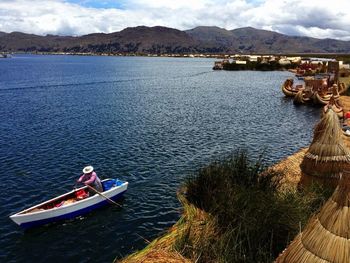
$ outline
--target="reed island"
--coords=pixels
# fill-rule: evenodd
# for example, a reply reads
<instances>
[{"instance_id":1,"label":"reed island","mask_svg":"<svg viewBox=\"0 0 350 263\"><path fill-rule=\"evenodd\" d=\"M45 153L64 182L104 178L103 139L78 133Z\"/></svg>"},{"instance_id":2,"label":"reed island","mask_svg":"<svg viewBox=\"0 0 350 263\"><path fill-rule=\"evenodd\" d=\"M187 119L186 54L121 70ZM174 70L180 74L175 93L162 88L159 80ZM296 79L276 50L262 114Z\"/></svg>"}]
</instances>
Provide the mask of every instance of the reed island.
<instances>
[{"instance_id":1,"label":"reed island","mask_svg":"<svg viewBox=\"0 0 350 263\"><path fill-rule=\"evenodd\" d=\"M129 256L118 262L263 262L290 263L350 263L350 138L347 132L350 107L350 98L326 87L330 95L327 103L320 107L320 121L315 125L312 141L309 147L302 149L278 163L269 167L265 164L263 153L258 159L252 159L247 151L241 149L226 158L215 161L188 177L183 185L178 191L178 197L183 207L181 217L175 225L168 230L166 234L149 243L144 249ZM337 76L337 80L331 86L343 83L348 90L350 79ZM342 114L338 114L340 107Z\"/></svg>"}]
</instances>

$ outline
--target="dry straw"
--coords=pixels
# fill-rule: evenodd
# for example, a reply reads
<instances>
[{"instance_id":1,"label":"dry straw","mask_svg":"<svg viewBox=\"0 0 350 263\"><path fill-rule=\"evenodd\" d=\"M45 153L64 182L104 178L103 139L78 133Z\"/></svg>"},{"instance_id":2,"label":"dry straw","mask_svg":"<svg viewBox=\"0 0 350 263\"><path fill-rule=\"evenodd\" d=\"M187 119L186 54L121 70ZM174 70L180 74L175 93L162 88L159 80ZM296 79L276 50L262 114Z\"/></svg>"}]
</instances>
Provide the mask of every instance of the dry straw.
<instances>
[{"instance_id":1,"label":"dry straw","mask_svg":"<svg viewBox=\"0 0 350 263\"><path fill-rule=\"evenodd\" d=\"M331 108L326 113L315 127L313 140L300 166L302 171L301 184L305 185L309 184L313 181L316 181L336 186L338 182L340 173L345 169L350 169L349 163L350 161L350 151L345 145L342 139L342 128L341 130L339 119L337 115Z\"/></svg>"},{"instance_id":2,"label":"dry straw","mask_svg":"<svg viewBox=\"0 0 350 263\"><path fill-rule=\"evenodd\" d=\"M304 97L305 93L305 90L299 90L294 97L293 102L295 104L302 104L306 103L309 99L305 99Z\"/></svg>"},{"instance_id":3,"label":"dry straw","mask_svg":"<svg viewBox=\"0 0 350 263\"><path fill-rule=\"evenodd\" d=\"M274 263L349 263L350 261L350 171L343 172L338 186L329 200L324 205L318 215L314 216L309 222L304 229L280 255Z\"/></svg>"}]
</instances>

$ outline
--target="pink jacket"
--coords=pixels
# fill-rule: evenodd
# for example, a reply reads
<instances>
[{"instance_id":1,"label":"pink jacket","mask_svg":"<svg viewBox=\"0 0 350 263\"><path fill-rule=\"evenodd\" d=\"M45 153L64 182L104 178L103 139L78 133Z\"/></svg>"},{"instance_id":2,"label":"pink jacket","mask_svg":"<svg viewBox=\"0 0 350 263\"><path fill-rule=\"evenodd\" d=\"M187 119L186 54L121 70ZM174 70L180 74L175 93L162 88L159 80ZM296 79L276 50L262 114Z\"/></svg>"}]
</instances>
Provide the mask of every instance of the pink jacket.
<instances>
[{"instance_id":1,"label":"pink jacket","mask_svg":"<svg viewBox=\"0 0 350 263\"><path fill-rule=\"evenodd\" d=\"M101 192L103 191L103 187L99 178L95 172L93 172L89 174L85 174L81 175L79 179L78 178L78 182L83 182L81 183L87 184L95 188L97 191Z\"/></svg>"},{"instance_id":2,"label":"pink jacket","mask_svg":"<svg viewBox=\"0 0 350 263\"><path fill-rule=\"evenodd\" d=\"M97 178L97 174L95 172L91 172L93 173L85 174L81 175L79 179L78 178L78 182L83 182L81 183L89 184L89 185L93 183L96 179Z\"/></svg>"}]
</instances>

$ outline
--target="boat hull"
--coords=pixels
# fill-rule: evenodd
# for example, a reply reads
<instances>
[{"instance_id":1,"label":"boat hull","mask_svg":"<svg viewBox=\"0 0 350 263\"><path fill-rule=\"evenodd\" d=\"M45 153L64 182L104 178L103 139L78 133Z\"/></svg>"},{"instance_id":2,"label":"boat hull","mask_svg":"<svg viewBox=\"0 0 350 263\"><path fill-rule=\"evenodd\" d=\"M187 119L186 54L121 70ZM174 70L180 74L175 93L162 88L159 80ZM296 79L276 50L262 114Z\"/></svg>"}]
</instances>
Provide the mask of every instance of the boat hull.
<instances>
[{"instance_id":1,"label":"boat hull","mask_svg":"<svg viewBox=\"0 0 350 263\"><path fill-rule=\"evenodd\" d=\"M9 217L21 227L26 229L29 228L39 226L58 221L70 219L83 215L103 206L109 204L110 201L103 197L97 194L77 202L71 204L42 211L27 213L20 212ZM118 200L127 190L128 183L125 182L121 185L113 188L107 191L103 192L103 195L113 200ZM26 209L28 210L32 208Z\"/></svg>"},{"instance_id":2,"label":"boat hull","mask_svg":"<svg viewBox=\"0 0 350 263\"><path fill-rule=\"evenodd\" d=\"M282 90L282 91L286 97L293 97L298 93L299 89L297 88L293 88L293 79L289 79L291 78L287 79L283 84L281 88Z\"/></svg>"},{"instance_id":3,"label":"boat hull","mask_svg":"<svg viewBox=\"0 0 350 263\"><path fill-rule=\"evenodd\" d=\"M330 95L324 96L323 97L318 94L318 92L315 92L314 96L313 97L313 103L315 104L324 105L328 104L328 103L330 99Z\"/></svg>"},{"instance_id":4,"label":"boat hull","mask_svg":"<svg viewBox=\"0 0 350 263\"><path fill-rule=\"evenodd\" d=\"M286 97L294 97L297 93L299 91L295 90L291 90L289 89L284 85L282 85L282 91Z\"/></svg>"},{"instance_id":5,"label":"boat hull","mask_svg":"<svg viewBox=\"0 0 350 263\"><path fill-rule=\"evenodd\" d=\"M311 98L305 96L304 91L305 90L300 90L296 95L293 100L293 103L296 105L308 104L309 103L312 101Z\"/></svg>"}]
</instances>

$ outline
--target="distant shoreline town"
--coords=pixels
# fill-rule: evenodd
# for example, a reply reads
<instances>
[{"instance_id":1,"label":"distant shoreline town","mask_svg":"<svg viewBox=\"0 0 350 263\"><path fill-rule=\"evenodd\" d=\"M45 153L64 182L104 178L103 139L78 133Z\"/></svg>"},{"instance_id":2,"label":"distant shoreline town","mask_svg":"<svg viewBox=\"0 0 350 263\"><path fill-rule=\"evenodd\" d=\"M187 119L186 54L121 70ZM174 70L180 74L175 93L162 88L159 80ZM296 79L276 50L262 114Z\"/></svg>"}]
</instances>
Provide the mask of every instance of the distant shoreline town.
<instances>
[{"instance_id":1,"label":"distant shoreline town","mask_svg":"<svg viewBox=\"0 0 350 263\"><path fill-rule=\"evenodd\" d=\"M228 59L234 59L254 61L258 61L260 57L262 60L270 59L275 60L273 59L279 58L283 60L282 64L288 60L293 63L293 62L297 62L304 58L329 59L345 60L350 62L350 53L283 53L253 53L249 54L225 53L167 53L156 54L144 53L120 52L118 53L98 52L50 52L28 51L13 51L9 52L5 51L0 51L0 55L26 54L41 55L60 55L83 56L124 56L147 57L162 57L195 58L205 58Z\"/></svg>"}]
</instances>

